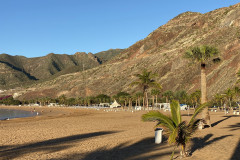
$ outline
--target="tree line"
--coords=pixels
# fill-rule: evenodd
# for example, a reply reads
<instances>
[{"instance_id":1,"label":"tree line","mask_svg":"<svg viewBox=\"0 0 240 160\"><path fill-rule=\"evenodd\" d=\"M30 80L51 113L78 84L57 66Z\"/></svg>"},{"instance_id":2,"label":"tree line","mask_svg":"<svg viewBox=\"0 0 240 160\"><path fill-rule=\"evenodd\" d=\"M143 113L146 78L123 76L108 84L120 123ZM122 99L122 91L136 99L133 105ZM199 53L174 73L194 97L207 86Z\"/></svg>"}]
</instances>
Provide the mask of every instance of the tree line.
<instances>
[{"instance_id":1,"label":"tree line","mask_svg":"<svg viewBox=\"0 0 240 160\"><path fill-rule=\"evenodd\" d=\"M22 100L22 101L14 99L13 97L9 97L0 101L0 104L11 105L23 105L34 104L36 103L42 106L48 105L51 103L56 103L60 105L69 106L88 106L97 105L101 103L111 103L115 100L123 107L139 106L143 106L144 102L144 94L141 92L137 92L132 94L125 92L120 92L115 95L111 96L104 94L100 94L96 96L81 97L73 98L69 98L64 95L62 95L56 98L44 97L28 100ZM168 90L163 92L159 89L154 88L147 92L148 96L148 106L155 106L156 103L169 103L173 101L173 100L177 100L180 104L185 104L190 106L194 108L198 107L200 105L201 97L201 91L197 90L194 92L189 94L184 90L175 91ZM232 108L237 107L237 104L240 100L240 88L236 86L235 87L227 90L221 94L216 94L210 102L211 106L222 107L227 106L225 107Z\"/></svg>"}]
</instances>

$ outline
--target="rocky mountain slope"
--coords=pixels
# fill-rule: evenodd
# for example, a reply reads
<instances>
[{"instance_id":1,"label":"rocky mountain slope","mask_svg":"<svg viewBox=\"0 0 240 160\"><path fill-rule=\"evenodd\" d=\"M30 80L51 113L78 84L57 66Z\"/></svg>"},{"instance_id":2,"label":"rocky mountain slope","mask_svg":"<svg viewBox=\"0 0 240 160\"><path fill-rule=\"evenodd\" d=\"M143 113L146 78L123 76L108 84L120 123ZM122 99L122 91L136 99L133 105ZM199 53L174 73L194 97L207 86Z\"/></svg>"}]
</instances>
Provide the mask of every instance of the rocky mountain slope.
<instances>
[{"instance_id":1,"label":"rocky mountain slope","mask_svg":"<svg viewBox=\"0 0 240 160\"><path fill-rule=\"evenodd\" d=\"M13 88L20 85L28 85L32 83L38 83L38 80L43 81L54 78L61 75L77 72L93 68L101 64L106 62L124 50L118 49L112 49L107 51L106 51L95 54L82 52L78 52L73 55L69 55L63 54L63 55L51 53L44 57L28 58L21 56L12 56L5 54L0 54L0 88Z\"/></svg>"},{"instance_id":2,"label":"rocky mountain slope","mask_svg":"<svg viewBox=\"0 0 240 160\"><path fill-rule=\"evenodd\" d=\"M214 46L220 50L221 56L221 62L217 64L207 66L208 98L211 98L214 94L223 92L228 88L233 86L237 79L236 74L240 68L240 3L236 5L219 9L203 14L191 12L187 12L179 15L171 20L167 23L151 33L144 39L136 43L127 49L110 61L102 65L85 71L62 75L56 78L31 87L23 91L19 92L23 95L18 98L24 99L28 99L41 96L49 96L56 97L64 94L69 97L87 96L100 94L102 93L112 95L120 91L124 91L132 93L139 89L135 87L131 88L128 85L135 79L134 74L141 72L144 67L159 75L157 81L161 83L164 90L175 90L185 89L190 93L200 88L200 71L199 64L192 63L182 57L184 52L191 47L205 44Z\"/></svg>"}]
</instances>

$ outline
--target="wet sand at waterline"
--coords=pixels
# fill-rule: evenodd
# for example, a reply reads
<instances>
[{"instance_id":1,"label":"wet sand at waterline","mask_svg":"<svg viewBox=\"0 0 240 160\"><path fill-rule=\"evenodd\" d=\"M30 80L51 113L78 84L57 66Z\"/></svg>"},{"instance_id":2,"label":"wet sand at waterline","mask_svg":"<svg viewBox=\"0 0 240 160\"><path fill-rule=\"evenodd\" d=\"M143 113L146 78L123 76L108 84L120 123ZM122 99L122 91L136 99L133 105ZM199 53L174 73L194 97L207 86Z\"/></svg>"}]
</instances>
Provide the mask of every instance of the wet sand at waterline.
<instances>
[{"instance_id":1,"label":"wet sand at waterline","mask_svg":"<svg viewBox=\"0 0 240 160\"><path fill-rule=\"evenodd\" d=\"M52 159L59 159L108 160L145 160L170 159L171 154L174 147L167 144L166 137L162 144L154 144L154 130L155 122L141 122L141 115L148 111L140 111L136 112L122 111L117 112L89 109L60 108L38 107L9 107L17 109L30 110L36 109L40 114L39 116L24 118L18 118L5 121L0 121L0 159L39 159L43 160ZM217 160L240 159L240 116L235 116L231 113L225 116L223 112L210 112L213 127L202 130L197 132L188 146L191 156L185 159L204 160ZM180 159L179 153L179 149L176 149L174 158ZM188 120L187 112L183 111L184 119Z\"/></svg>"}]
</instances>

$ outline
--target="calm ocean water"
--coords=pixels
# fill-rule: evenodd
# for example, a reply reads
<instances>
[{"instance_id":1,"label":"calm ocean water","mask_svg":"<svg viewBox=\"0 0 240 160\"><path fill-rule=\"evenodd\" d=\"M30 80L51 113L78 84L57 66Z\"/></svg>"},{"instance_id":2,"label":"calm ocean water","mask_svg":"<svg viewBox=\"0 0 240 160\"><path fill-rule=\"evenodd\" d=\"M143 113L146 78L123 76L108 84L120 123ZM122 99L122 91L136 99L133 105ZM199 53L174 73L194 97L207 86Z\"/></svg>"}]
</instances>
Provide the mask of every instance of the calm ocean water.
<instances>
[{"instance_id":1,"label":"calm ocean water","mask_svg":"<svg viewBox=\"0 0 240 160\"><path fill-rule=\"evenodd\" d=\"M0 109L0 120L8 119L9 117L9 119L18 118L29 117L36 116L37 114L37 112L33 112L21 110L5 109Z\"/></svg>"}]
</instances>

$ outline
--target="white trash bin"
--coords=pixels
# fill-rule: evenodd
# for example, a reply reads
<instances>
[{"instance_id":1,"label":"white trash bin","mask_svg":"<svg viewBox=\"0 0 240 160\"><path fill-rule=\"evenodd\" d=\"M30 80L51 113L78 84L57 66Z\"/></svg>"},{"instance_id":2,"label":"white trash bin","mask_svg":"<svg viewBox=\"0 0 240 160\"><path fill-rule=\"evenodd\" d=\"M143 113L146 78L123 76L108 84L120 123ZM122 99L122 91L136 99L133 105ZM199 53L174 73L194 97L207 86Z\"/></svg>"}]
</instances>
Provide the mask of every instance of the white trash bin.
<instances>
[{"instance_id":1,"label":"white trash bin","mask_svg":"<svg viewBox=\"0 0 240 160\"><path fill-rule=\"evenodd\" d=\"M161 128L156 128L155 131L155 142L156 144L160 144L162 141L162 135L163 129Z\"/></svg>"}]
</instances>

